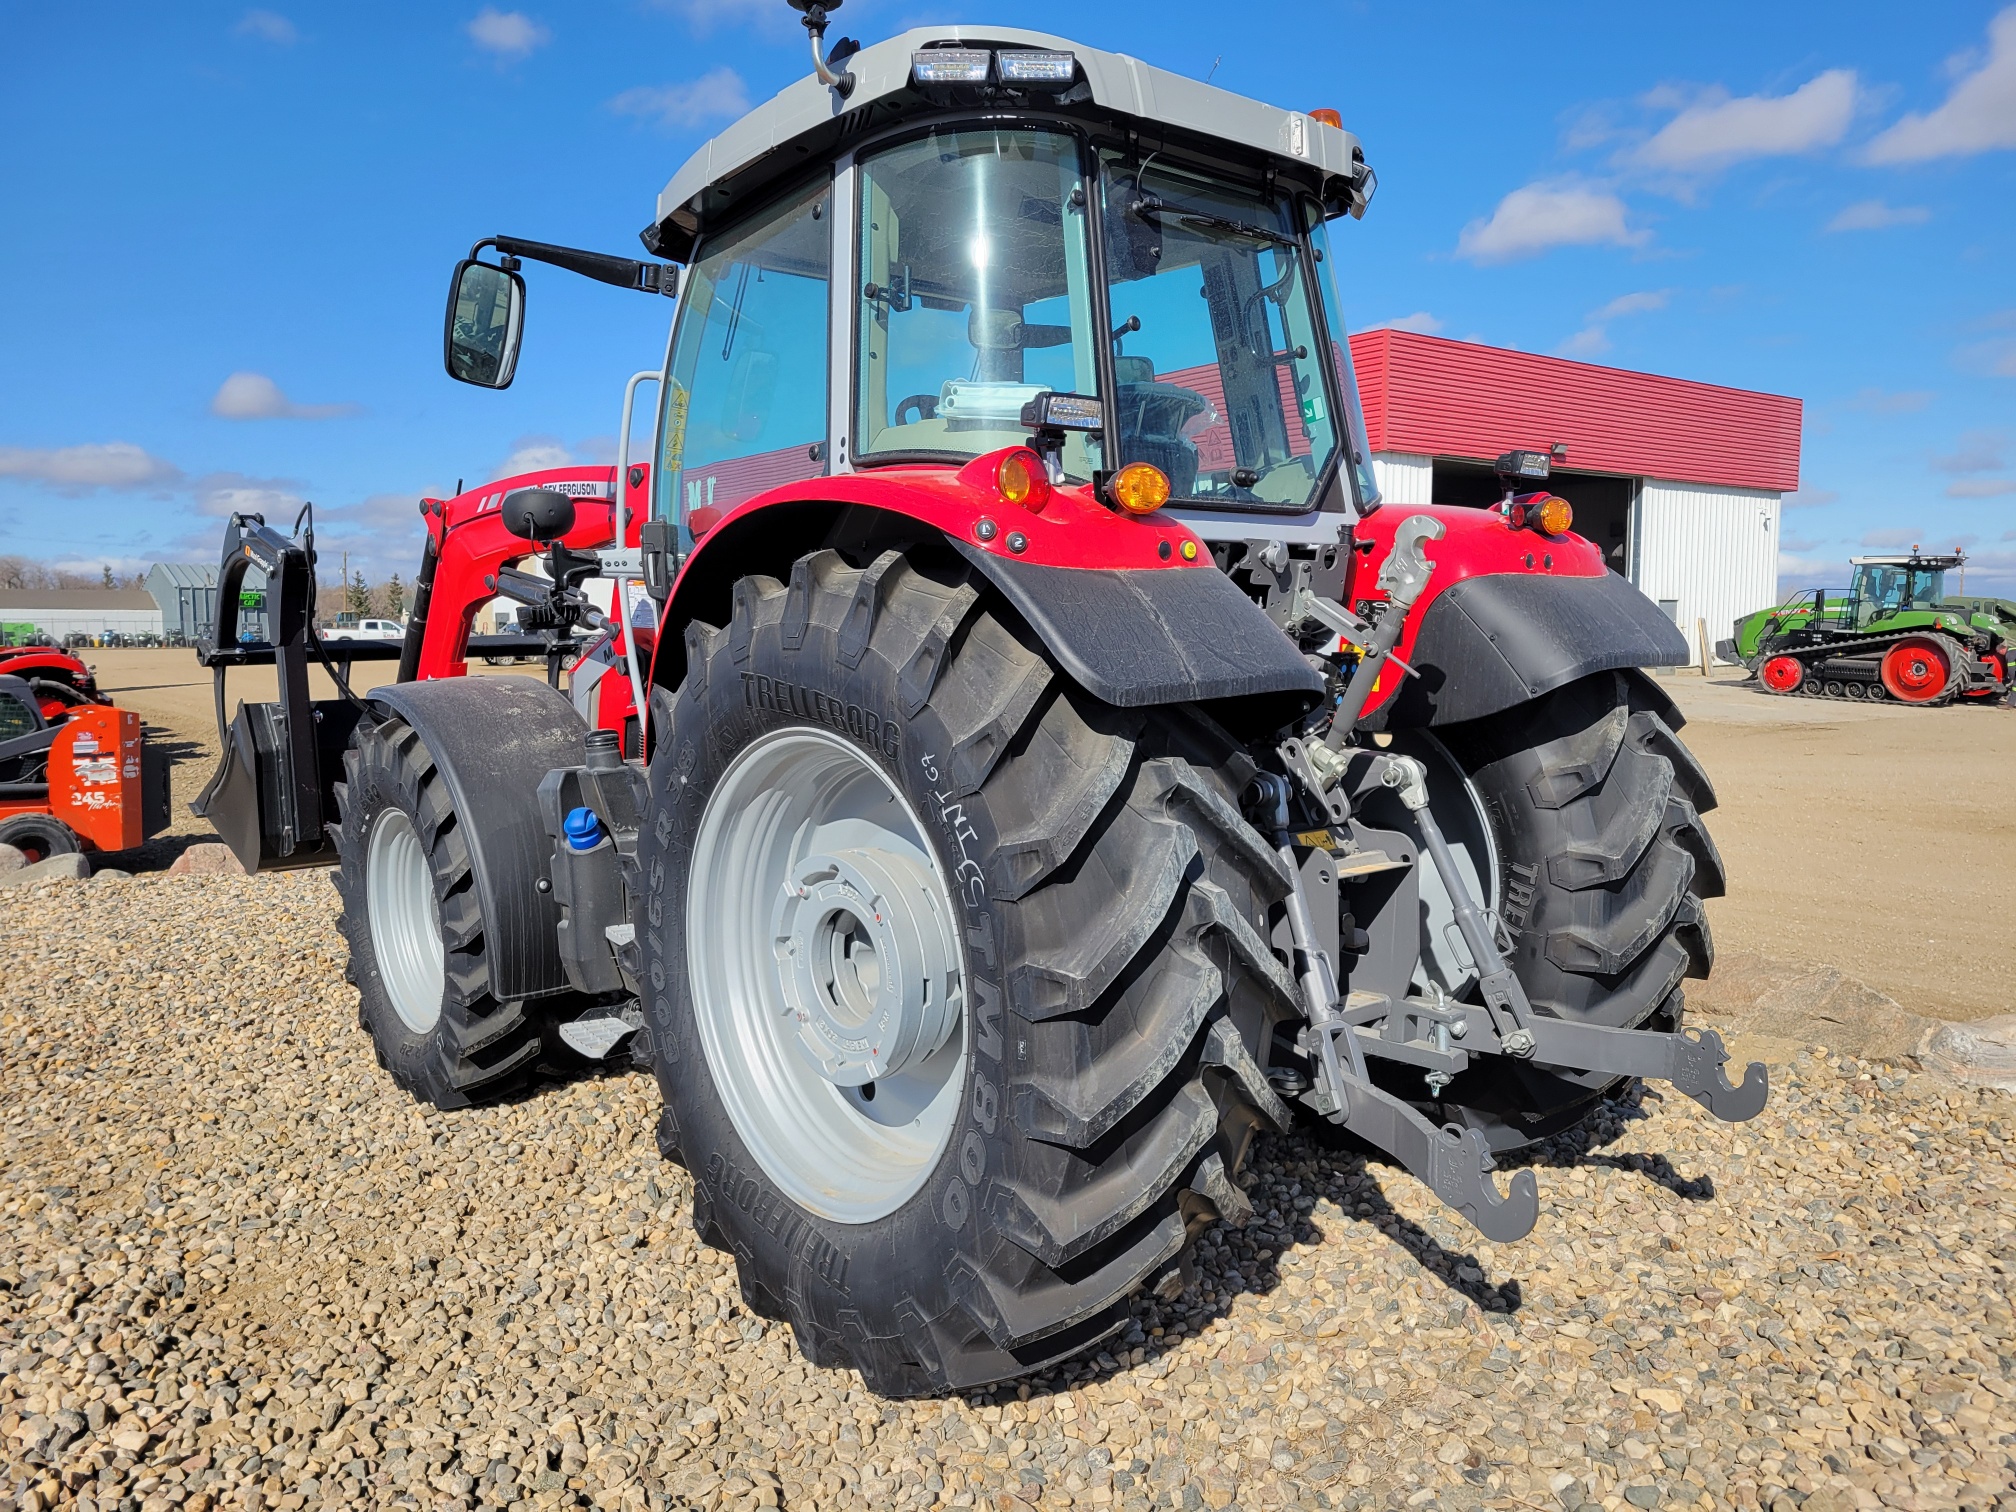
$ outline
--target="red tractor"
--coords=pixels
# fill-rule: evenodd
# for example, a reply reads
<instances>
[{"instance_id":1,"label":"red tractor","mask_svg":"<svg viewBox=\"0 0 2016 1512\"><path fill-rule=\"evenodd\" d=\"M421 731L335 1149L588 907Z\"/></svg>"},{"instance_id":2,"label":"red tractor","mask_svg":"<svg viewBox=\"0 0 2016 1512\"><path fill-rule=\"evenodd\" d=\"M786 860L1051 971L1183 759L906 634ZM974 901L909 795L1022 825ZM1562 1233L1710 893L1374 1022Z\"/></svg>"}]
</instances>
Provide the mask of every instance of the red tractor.
<instances>
[{"instance_id":1,"label":"red tractor","mask_svg":"<svg viewBox=\"0 0 2016 1512\"><path fill-rule=\"evenodd\" d=\"M308 658L350 671L312 632L313 538L234 521L209 663L230 664L277 660L281 701L240 708L203 807L249 867L335 864L362 1021L395 1082L440 1108L510 1092L553 1064L629 1051L662 1085L661 1149L691 1172L699 1234L735 1252L749 1305L790 1322L806 1354L899 1395L974 1386L1045 1368L1113 1334L1140 1288L1173 1296L1197 1235L1250 1210L1239 1177L1255 1133L1323 1120L1397 1159L1495 1240L1521 1237L1538 1216L1533 1172L1495 1184L1494 1159L1571 1125L1632 1077L1663 1078L1725 1120L1753 1117L1766 1097L1762 1066L1732 1086L1717 1037L1682 1029L1682 987L1713 955L1702 907L1724 878L1701 818L1714 794L1647 667L1685 663L1688 645L1538 490L1494 510L1380 505L1338 311L1329 223L1362 214L1376 181L1334 113L1281 111L1107 52L1008 27L931 27L827 53L811 6L814 72L703 147L658 196L642 262L496 236L455 268L444 347L452 378L508 387L524 323L526 260L677 300L664 365L626 385L617 466L539 472L422 505L427 540L396 682L310 704ZM237 645L234 590L252 561L268 571L273 644ZM549 677L463 676L469 655L545 654ZM633 400L647 381L660 394L650 459L628 457ZM499 595L521 604L518 637L471 637L477 611Z\"/></svg>"},{"instance_id":2,"label":"red tractor","mask_svg":"<svg viewBox=\"0 0 2016 1512\"><path fill-rule=\"evenodd\" d=\"M27 684L46 720L58 720L69 710L90 705L107 705L111 701L98 690L93 669L70 651L47 644L0 645L0 676L18 677Z\"/></svg>"}]
</instances>

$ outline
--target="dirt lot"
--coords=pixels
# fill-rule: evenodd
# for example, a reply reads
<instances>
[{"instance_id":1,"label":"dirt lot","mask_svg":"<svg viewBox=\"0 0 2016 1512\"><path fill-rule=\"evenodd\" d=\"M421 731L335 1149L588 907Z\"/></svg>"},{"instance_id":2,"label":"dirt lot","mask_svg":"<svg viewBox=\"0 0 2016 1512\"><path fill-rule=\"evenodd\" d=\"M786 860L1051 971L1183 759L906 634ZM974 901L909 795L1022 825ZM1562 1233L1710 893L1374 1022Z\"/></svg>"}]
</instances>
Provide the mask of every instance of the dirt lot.
<instances>
[{"instance_id":1,"label":"dirt lot","mask_svg":"<svg viewBox=\"0 0 2016 1512\"><path fill-rule=\"evenodd\" d=\"M1676 673L1661 680L1690 720L1684 733L1716 784L1722 805L1709 824L1728 864L1730 895L1709 904L1711 926L1738 993L1760 964L1781 972L1830 967L1929 1018L1976 1019L2015 1009L2016 916L2016 711L1970 707L1924 711L1771 698L1746 683ZM193 839L209 833L186 809L215 764L212 683L187 651L105 651L94 653L100 684L166 734L178 754L175 833ZM274 698L273 674L262 668L232 674L231 699ZM360 665L359 687L391 679L391 663ZM144 859L163 865L188 841L179 840ZM1699 994L1703 1006L1723 1006L1713 985ZM319 697L334 695L318 669L311 674ZM498 671L542 675L530 665Z\"/></svg>"}]
</instances>

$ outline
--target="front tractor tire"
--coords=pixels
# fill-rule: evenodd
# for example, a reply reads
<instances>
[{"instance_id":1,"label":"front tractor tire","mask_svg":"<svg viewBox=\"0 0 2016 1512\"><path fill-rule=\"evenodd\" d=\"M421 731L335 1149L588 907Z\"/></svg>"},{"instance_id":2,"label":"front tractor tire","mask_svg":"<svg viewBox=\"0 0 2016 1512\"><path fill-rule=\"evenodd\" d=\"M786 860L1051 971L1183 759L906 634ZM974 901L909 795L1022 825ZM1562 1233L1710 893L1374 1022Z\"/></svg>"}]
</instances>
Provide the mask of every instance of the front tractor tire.
<instances>
[{"instance_id":1,"label":"front tractor tire","mask_svg":"<svg viewBox=\"0 0 2016 1512\"><path fill-rule=\"evenodd\" d=\"M1296 1006L1292 982L1266 945L1268 913L1289 880L1234 807L1251 767L1229 737L1191 710L1117 710L1088 697L955 559L887 552L861 567L825 550L798 561L788 584L757 575L737 583L727 625L689 627L685 681L666 704L651 770L652 813L641 842L646 1007L664 1100L660 1146L692 1172L697 1232L736 1255L744 1298L757 1312L787 1320L815 1363L859 1369L872 1389L892 1397L980 1386L1046 1368L1124 1327L1135 1291L1176 1287L1186 1246L1213 1219L1244 1220L1249 1204L1235 1181L1255 1130L1289 1122L1255 1057Z\"/></svg>"},{"instance_id":2,"label":"front tractor tire","mask_svg":"<svg viewBox=\"0 0 2016 1512\"><path fill-rule=\"evenodd\" d=\"M1490 717L1442 729L1442 741L1468 777L1493 831L1500 876L1497 915L1511 944L1509 958L1537 1013L1612 1027L1673 1031L1682 1023L1684 979L1708 975L1714 951L1702 901L1724 893L1724 866L1700 816L1717 802L1708 777L1675 732L1683 718L1654 682L1636 670L1600 673ZM1481 1132L1498 1152L1516 1150L1574 1125L1621 1085L1619 1079L1491 1057L1454 1080L1440 1112Z\"/></svg>"},{"instance_id":3,"label":"front tractor tire","mask_svg":"<svg viewBox=\"0 0 2016 1512\"><path fill-rule=\"evenodd\" d=\"M342 903L340 924L349 948L348 978L359 992L359 1024L370 1034L380 1065L410 1095L443 1111L501 1098L523 1088L547 1061L541 1021L526 1002L501 1002L492 994L485 954L486 937L463 826L435 760L420 736L396 714L373 726L366 720L344 757L344 780L334 785L339 814L337 887Z\"/></svg>"}]
</instances>

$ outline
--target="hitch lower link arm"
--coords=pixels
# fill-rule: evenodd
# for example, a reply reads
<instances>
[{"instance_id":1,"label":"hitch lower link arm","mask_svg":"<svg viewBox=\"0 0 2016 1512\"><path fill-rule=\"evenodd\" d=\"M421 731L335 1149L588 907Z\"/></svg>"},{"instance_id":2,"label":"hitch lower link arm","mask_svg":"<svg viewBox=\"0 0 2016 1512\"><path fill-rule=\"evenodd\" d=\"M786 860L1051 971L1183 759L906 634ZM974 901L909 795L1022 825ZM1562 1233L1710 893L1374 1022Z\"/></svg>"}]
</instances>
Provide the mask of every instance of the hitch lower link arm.
<instances>
[{"instance_id":1,"label":"hitch lower link arm","mask_svg":"<svg viewBox=\"0 0 2016 1512\"><path fill-rule=\"evenodd\" d=\"M1377 753L1380 784L1394 788L1420 830L1423 843L1452 902L1458 928L1478 973L1485 1011L1465 1015L1476 1042L1467 1042L1470 1053L1500 1053L1559 1069L1665 1080L1725 1122L1745 1122L1761 1111L1768 1097L1768 1074L1761 1062L1748 1065L1741 1085L1729 1083L1721 1068L1729 1059L1718 1034L1708 1029L1697 1034L1617 1028L1536 1015L1456 863L1429 807L1424 765L1416 758Z\"/></svg>"},{"instance_id":2,"label":"hitch lower link arm","mask_svg":"<svg viewBox=\"0 0 2016 1512\"><path fill-rule=\"evenodd\" d=\"M1723 1121L1745 1121L1760 1112L1769 1094L1764 1066L1751 1063L1740 1085L1731 1084L1721 1070L1729 1056L1714 1031L1665 1033L1572 1022L1536 1014L1430 810L1423 765L1415 758L1353 749L1335 769L1330 790L1315 791L1333 817L1348 813L1351 795L1392 788L1412 818L1453 907L1459 931L1476 967L1483 1005L1437 1001L1338 1003L1332 965L1316 947L1288 822L1288 782L1280 777L1260 779L1274 801L1274 842L1295 881L1287 913L1310 1025L1303 1038L1323 1084L1308 1097L1316 1111L1393 1156L1489 1238L1502 1243L1526 1236L1538 1218L1537 1182L1530 1170L1517 1171L1502 1197L1488 1175L1495 1163L1481 1133L1451 1123L1438 1128L1409 1103L1372 1084L1364 1070L1367 1056L1425 1067L1431 1091L1438 1092L1477 1055L1503 1055L1562 1070L1666 1080ZM1290 768L1312 789L1318 763L1284 749ZM1419 1039L1406 1028L1432 1024L1432 1039ZM1337 781L1351 767L1354 782Z\"/></svg>"},{"instance_id":3,"label":"hitch lower link arm","mask_svg":"<svg viewBox=\"0 0 2016 1512\"><path fill-rule=\"evenodd\" d=\"M1391 1155L1489 1238L1504 1243L1524 1237L1538 1220L1537 1182L1530 1170L1514 1173L1508 1194L1501 1197L1488 1174L1495 1164L1481 1133L1451 1124L1439 1128L1405 1101L1372 1084L1366 1071L1362 1042L1340 1009L1333 965L1317 944L1289 825L1289 782L1265 773L1256 780L1261 805L1269 810L1274 844L1294 882L1287 903L1287 921L1309 1028L1302 1035L1302 1049L1316 1061L1319 1083L1305 1098L1318 1113Z\"/></svg>"}]
</instances>

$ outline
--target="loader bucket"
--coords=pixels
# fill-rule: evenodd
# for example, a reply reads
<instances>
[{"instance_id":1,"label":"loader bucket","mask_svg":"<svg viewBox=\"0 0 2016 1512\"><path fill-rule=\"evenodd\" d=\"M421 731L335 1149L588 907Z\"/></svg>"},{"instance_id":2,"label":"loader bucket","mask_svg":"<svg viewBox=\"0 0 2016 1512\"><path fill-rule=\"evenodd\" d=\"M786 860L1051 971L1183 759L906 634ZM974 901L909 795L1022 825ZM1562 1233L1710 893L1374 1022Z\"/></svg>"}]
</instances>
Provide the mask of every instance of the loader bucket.
<instances>
[{"instance_id":1,"label":"loader bucket","mask_svg":"<svg viewBox=\"0 0 2016 1512\"><path fill-rule=\"evenodd\" d=\"M249 873L335 864L337 857L327 828L338 820L332 787L342 768L342 754L362 711L359 706L341 698L311 702L317 781L307 789L293 772L282 707L279 703L241 703L229 728L217 771L191 806L193 813L209 822Z\"/></svg>"}]
</instances>

